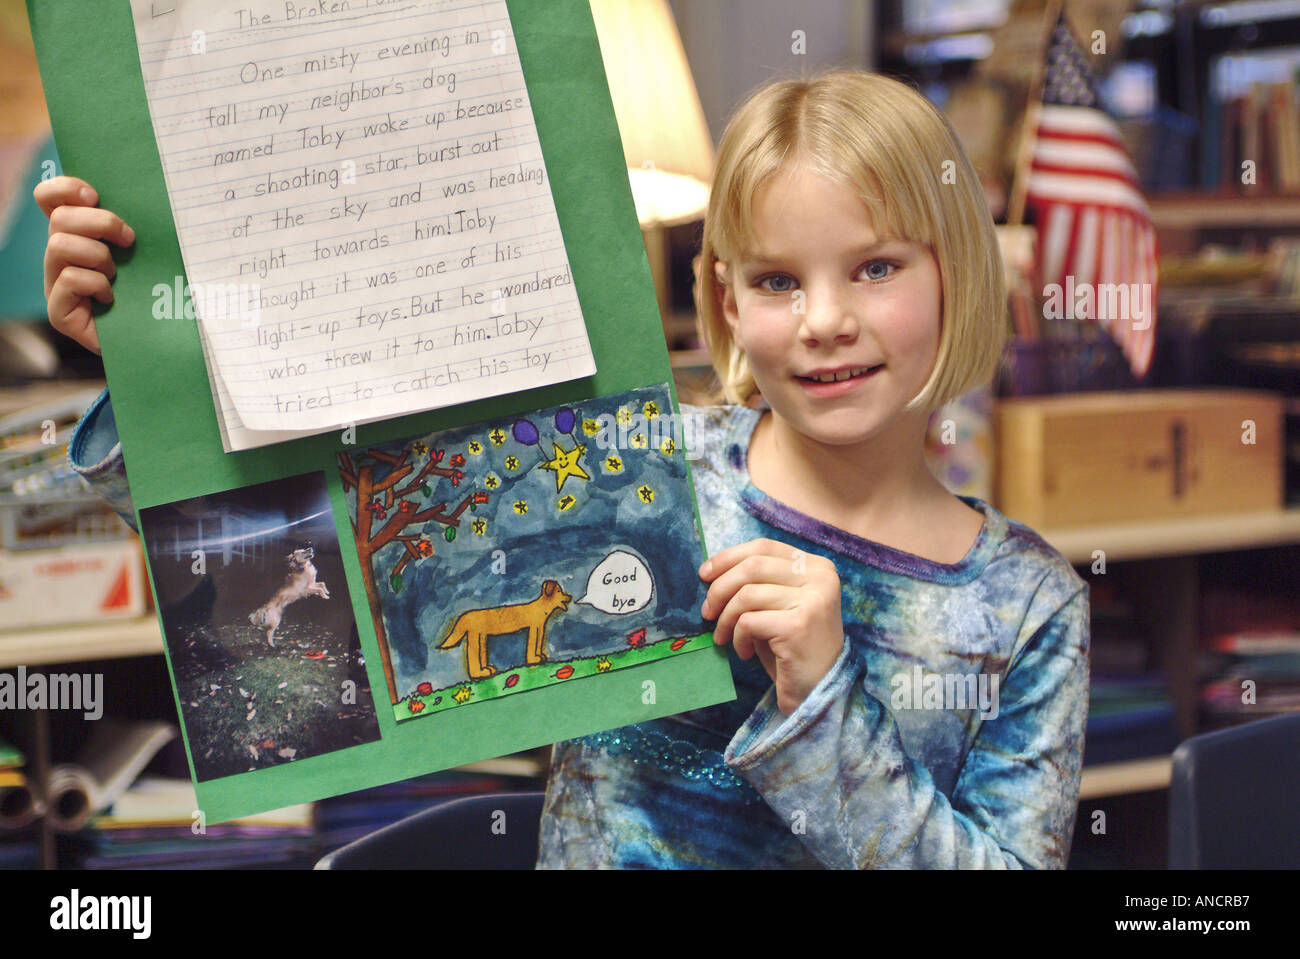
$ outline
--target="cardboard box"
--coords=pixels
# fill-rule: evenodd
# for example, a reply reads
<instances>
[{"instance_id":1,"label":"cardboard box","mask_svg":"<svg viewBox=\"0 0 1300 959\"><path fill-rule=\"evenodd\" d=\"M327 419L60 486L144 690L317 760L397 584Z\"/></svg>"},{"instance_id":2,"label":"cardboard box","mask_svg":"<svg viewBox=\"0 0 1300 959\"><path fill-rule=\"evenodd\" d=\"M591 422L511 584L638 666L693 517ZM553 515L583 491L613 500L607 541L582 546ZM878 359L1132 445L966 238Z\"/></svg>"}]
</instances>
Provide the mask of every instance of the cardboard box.
<instances>
[{"instance_id":1,"label":"cardboard box","mask_svg":"<svg viewBox=\"0 0 1300 959\"><path fill-rule=\"evenodd\" d=\"M1162 389L1069 394L1000 400L995 425L998 454L995 504L1003 513L1036 529L1046 529L1283 508L1283 397L1263 391L1227 389Z\"/></svg>"},{"instance_id":2,"label":"cardboard box","mask_svg":"<svg viewBox=\"0 0 1300 959\"><path fill-rule=\"evenodd\" d=\"M0 551L0 629L12 630L38 626L66 625L140 616L146 611L147 584L139 540L135 538L114 543L77 545L50 549Z\"/></svg>"}]
</instances>

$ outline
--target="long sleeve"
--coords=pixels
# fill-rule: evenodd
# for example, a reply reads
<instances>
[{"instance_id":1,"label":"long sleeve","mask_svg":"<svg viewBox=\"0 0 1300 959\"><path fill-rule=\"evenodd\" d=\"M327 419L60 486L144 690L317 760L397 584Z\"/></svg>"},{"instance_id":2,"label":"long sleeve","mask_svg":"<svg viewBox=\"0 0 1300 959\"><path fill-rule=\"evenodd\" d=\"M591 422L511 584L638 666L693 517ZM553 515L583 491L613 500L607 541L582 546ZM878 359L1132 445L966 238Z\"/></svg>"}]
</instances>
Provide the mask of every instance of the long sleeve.
<instances>
[{"instance_id":1,"label":"long sleeve","mask_svg":"<svg viewBox=\"0 0 1300 959\"><path fill-rule=\"evenodd\" d=\"M106 388L88 408L76 426L68 447L68 462L94 492L103 497L131 528L136 529L135 512L127 479L122 452L108 390Z\"/></svg>"},{"instance_id":2,"label":"long sleeve","mask_svg":"<svg viewBox=\"0 0 1300 959\"><path fill-rule=\"evenodd\" d=\"M745 778L824 866L839 868L1064 868L1068 856L1079 794L1089 675L1089 591L1086 583L1020 644L999 681L996 715L983 720L963 763L950 799L938 789L927 768L907 754L891 710L862 684L864 665L846 645L834 667L795 712L786 717L776 709L774 688L768 691L723 754L729 765Z\"/></svg>"}]
</instances>

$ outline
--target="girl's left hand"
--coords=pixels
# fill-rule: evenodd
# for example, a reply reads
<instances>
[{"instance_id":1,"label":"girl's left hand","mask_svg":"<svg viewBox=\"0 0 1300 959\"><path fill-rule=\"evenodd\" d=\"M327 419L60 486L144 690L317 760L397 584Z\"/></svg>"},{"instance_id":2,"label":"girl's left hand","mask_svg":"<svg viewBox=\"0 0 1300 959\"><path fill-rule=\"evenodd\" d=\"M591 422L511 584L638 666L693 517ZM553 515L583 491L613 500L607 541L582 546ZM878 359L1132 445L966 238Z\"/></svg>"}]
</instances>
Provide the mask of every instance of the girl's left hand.
<instances>
[{"instance_id":1,"label":"girl's left hand","mask_svg":"<svg viewBox=\"0 0 1300 959\"><path fill-rule=\"evenodd\" d=\"M830 670L841 653L844 641L841 602L841 585L833 561L763 537L720 551L701 566L700 577L711 585L701 611L704 619L717 619L714 635L715 644L732 643L738 656L746 661L756 653L776 687L778 708L786 715L792 714Z\"/></svg>"}]
</instances>

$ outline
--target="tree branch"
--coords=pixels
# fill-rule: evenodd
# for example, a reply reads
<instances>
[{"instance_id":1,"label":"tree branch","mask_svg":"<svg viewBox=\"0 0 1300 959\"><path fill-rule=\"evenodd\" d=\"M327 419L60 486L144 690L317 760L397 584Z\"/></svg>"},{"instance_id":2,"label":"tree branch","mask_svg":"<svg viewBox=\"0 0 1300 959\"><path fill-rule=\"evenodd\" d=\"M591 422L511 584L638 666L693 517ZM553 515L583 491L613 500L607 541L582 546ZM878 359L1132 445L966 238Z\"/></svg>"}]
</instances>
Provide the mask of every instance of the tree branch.
<instances>
[{"instance_id":1,"label":"tree branch","mask_svg":"<svg viewBox=\"0 0 1300 959\"><path fill-rule=\"evenodd\" d=\"M345 452L340 452L338 455L340 475L343 483L344 493L357 486L358 480L356 468L352 462L350 456Z\"/></svg>"},{"instance_id":2,"label":"tree branch","mask_svg":"<svg viewBox=\"0 0 1300 959\"><path fill-rule=\"evenodd\" d=\"M420 488L423 480L430 473L449 478L458 471L456 469L437 466L431 457L423 469L406 487L396 491L397 495L402 496Z\"/></svg>"},{"instance_id":3,"label":"tree branch","mask_svg":"<svg viewBox=\"0 0 1300 959\"><path fill-rule=\"evenodd\" d=\"M386 462L393 466L398 466L406 457L410 450L404 450L400 457L382 450L372 448L367 450L364 455L381 462Z\"/></svg>"}]
</instances>

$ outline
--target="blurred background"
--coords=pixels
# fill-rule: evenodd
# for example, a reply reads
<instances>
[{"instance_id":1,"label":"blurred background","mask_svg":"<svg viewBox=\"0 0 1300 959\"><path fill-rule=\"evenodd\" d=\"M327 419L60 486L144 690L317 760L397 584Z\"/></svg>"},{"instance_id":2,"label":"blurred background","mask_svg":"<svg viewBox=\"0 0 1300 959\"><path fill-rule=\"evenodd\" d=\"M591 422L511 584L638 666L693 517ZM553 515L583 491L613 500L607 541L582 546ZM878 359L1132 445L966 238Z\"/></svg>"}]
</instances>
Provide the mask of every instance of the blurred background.
<instances>
[{"instance_id":1,"label":"blurred background","mask_svg":"<svg viewBox=\"0 0 1300 959\"><path fill-rule=\"evenodd\" d=\"M1198 734L1300 712L1300 83L1300 0L802 0L591 0L680 400L711 403L718 387L697 330L692 287L716 144L729 114L756 85L840 65L882 71L912 84L949 115L982 179L1008 275L1007 347L995 378L934 414L927 448L932 469L952 491L981 497L1033 528L1073 562L1091 586L1093 678L1083 788L1070 867L1163 867L1171 860L1170 806L1174 748ZM477 791L538 788L545 777L545 749L233 824L199 855L190 839L185 752L158 727L176 719L137 540L62 464L72 425L103 384L98 358L51 331L45 316L41 263L48 224L31 199L35 183L63 171L53 146L22 2L0 0L0 669L81 669L124 677L106 710L133 728L135 770L116 796L60 816L60 799L37 788L53 768L98 769L79 717L0 713L0 867L195 866L219 854L232 864L293 868L430 802ZM1151 317L1061 308L1061 295L1088 284L1135 284L1152 294ZM1059 133L1072 109L1113 131L1082 150ZM59 580L51 556L103 554L95 574ZM1089 197L1098 162L1124 183L1123 200L1105 205Z\"/></svg>"}]
</instances>

